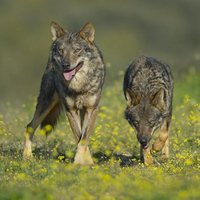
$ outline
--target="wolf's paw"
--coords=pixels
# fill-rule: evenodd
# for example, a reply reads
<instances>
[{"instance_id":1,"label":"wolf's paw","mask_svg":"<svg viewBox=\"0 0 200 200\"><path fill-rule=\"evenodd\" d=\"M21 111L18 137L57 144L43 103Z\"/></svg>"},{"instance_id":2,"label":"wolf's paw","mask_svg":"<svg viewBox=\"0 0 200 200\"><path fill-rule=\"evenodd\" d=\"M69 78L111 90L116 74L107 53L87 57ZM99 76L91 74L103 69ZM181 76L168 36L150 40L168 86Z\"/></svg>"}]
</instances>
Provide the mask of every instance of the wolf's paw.
<instances>
[{"instance_id":1,"label":"wolf's paw","mask_svg":"<svg viewBox=\"0 0 200 200\"><path fill-rule=\"evenodd\" d=\"M80 145L78 145L76 154L74 159L74 163L80 165L93 165L94 163L91 156L88 146Z\"/></svg>"},{"instance_id":2,"label":"wolf's paw","mask_svg":"<svg viewBox=\"0 0 200 200\"><path fill-rule=\"evenodd\" d=\"M158 142L154 142L156 143L152 144L152 150L155 154L155 152L159 152L162 148L163 147L163 143Z\"/></svg>"},{"instance_id":3,"label":"wolf's paw","mask_svg":"<svg viewBox=\"0 0 200 200\"><path fill-rule=\"evenodd\" d=\"M169 155L163 154L161 157L161 161L163 162L167 162L169 158Z\"/></svg>"},{"instance_id":4,"label":"wolf's paw","mask_svg":"<svg viewBox=\"0 0 200 200\"><path fill-rule=\"evenodd\" d=\"M154 163L153 158L151 155L146 155L144 158L144 164L148 166L153 164Z\"/></svg>"},{"instance_id":5,"label":"wolf's paw","mask_svg":"<svg viewBox=\"0 0 200 200\"><path fill-rule=\"evenodd\" d=\"M31 160L33 157L32 150L28 148L24 148L23 155L23 159L26 160Z\"/></svg>"},{"instance_id":6,"label":"wolf's paw","mask_svg":"<svg viewBox=\"0 0 200 200\"><path fill-rule=\"evenodd\" d=\"M142 159L144 163L146 166L151 165L154 163L153 157L152 156L151 149L149 148L145 150L143 150L143 159Z\"/></svg>"}]
</instances>

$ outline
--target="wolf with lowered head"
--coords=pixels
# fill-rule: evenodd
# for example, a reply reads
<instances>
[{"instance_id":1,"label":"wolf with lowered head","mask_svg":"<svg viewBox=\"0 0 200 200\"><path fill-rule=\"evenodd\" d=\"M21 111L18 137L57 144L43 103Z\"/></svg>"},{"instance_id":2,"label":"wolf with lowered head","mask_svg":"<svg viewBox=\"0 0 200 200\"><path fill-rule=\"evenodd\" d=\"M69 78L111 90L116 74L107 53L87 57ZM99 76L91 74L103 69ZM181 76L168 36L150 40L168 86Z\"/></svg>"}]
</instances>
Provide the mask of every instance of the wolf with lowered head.
<instances>
[{"instance_id":1,"label":"wolf with lowered head","mask_svg":"<svg viewBox=\"0 0 200 200\"><path fill-rule=\"evenodd\" d=\"M153 163L152 152L156 152L162 150L163 159L167 159L169 156L169 131L172 113L173 80L172 74L169 66L159 61L154 58L149 57L141 56L134 61L128 68L125 74L124 81L124 94L127 102L127 106L125 112L125 117L131 126L135 129L138 141L140 142L141 149L140 150L141 161L148 165ZM158 128L160 128L160 133L158 137L152 145L150 145L150 141L154 132Z\"/></svg>"}]
</instances>

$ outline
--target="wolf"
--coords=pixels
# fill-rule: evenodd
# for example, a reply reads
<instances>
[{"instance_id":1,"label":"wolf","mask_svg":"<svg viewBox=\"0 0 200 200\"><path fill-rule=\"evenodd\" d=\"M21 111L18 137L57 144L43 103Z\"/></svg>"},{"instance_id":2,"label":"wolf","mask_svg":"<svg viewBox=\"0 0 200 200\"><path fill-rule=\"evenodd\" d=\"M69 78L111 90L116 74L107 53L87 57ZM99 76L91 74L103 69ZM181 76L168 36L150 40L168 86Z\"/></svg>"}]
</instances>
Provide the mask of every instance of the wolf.
<instances>
[{"instance_id":1,"label":"wolf","mask_svg":"<svg viewBox=\"0 0 200 200\"><path fill-rule=\"evenodd\" d=\"M168 159L169 155L169 131L172 113L173 84L173 77L169 66L163 63L152 57L140 56L131 63L125 73L123 87L125 97L127 104L125 111L125 118L129 123L135 130L138 140L140 144L140 155L141 161L148 165L153 163L152 153L162 150L162 155L163 159ZM152 145L149 144L153 134L157 128L160 128L160 133L158 137Z\"/></svg>"},{"instance_id":2,"label":"wolf","mask_svg":"<svg viewBox=\"0 0 200 200\"><path fill-rule=\"evenodd\" d=\"M32 151L31 146L34 133L39 125L45 130L47 135L49 134L56 124L61 111L65 111L77 144L77 148L74 160L74 163L82 165L89 165L94 164L88 147L90 135L96 118L98 107L105 78L105 66L101 52L94 42L95 36L95 27L90 23L86 23L78 32L72 32L65 30L56 22L52 22L51 25L52 40L53 40L51 47L47 65L42 78L39 95L37 101L36 109L32 120L27 126L25 133L25 140L24 144L23 157L29 159L32 157Z\"/></svg>"}]
</instances>

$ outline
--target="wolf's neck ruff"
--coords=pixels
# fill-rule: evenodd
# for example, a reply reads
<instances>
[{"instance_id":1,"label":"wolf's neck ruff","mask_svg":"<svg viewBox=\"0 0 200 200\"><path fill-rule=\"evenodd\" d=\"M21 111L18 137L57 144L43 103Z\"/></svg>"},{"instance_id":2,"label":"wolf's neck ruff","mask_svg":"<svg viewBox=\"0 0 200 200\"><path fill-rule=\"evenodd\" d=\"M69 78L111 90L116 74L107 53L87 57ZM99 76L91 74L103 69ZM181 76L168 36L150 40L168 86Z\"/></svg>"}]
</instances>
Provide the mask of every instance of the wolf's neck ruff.
<instances>
[{"instance_id":1,"label":"wolf's neck ruff","mask_svg":"<svg viewBox=\"0 0 200 200\"><path fill-rule=\"evenodd\" d=\"M69 70L63 73L63 75L66 81L67 80L68 81L72 79L73 77L79 70L83 65L84 62L79 62L81 63L77 63L79 64L74 68L71 70Z\"/></svg>"}]
</instances>

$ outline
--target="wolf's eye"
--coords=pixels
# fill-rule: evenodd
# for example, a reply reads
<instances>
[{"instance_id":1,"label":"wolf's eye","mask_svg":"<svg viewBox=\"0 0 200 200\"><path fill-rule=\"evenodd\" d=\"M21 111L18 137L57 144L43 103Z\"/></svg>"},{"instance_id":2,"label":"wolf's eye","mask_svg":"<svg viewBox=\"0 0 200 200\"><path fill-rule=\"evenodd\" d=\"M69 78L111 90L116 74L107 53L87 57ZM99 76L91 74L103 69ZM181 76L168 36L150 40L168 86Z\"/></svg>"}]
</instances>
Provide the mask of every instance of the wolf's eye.
<instances>
[{"instance_id":1,"label":"wolf's eye","mask_svg":"<svg viewBox=\"0 0 200 200\"><path fill-rule=\"evenodd\" d=\"M58 50L57 50L59 54L59 55L63 55L64 51L62 48L58 48Z\"/></svg>"},{"instance_id":2,"label":"wolf's eye","mask_svg":"<svg viewBox=\"0 0 200 200\"><path fill-rule=\"evenodd\" d=\"M149 123L151 127L153 127L158 124L159 124L159 121L155 120L149 120Z\"/></svg>"},{"instance_id":3,"label":"wolf's eye","mask_svg":"<svg viewBox=\"0 0 200 200\"><path fill-rule=\"evenodd\" d=\"M133 123L136 127L137 126L139 125L139 121L135 120L134 119Z\"/></svg>"},{"instance_id":4,"label":"wolf's eye","mask_svg":"<svg viewBox=\"0 0 200 200\"><path fill-rule=\"evenodd\" d=\"M76 48L74 51L74 53L78 53L82 51L82 49L80 48Z\"/></svg>"}]
</instances>

